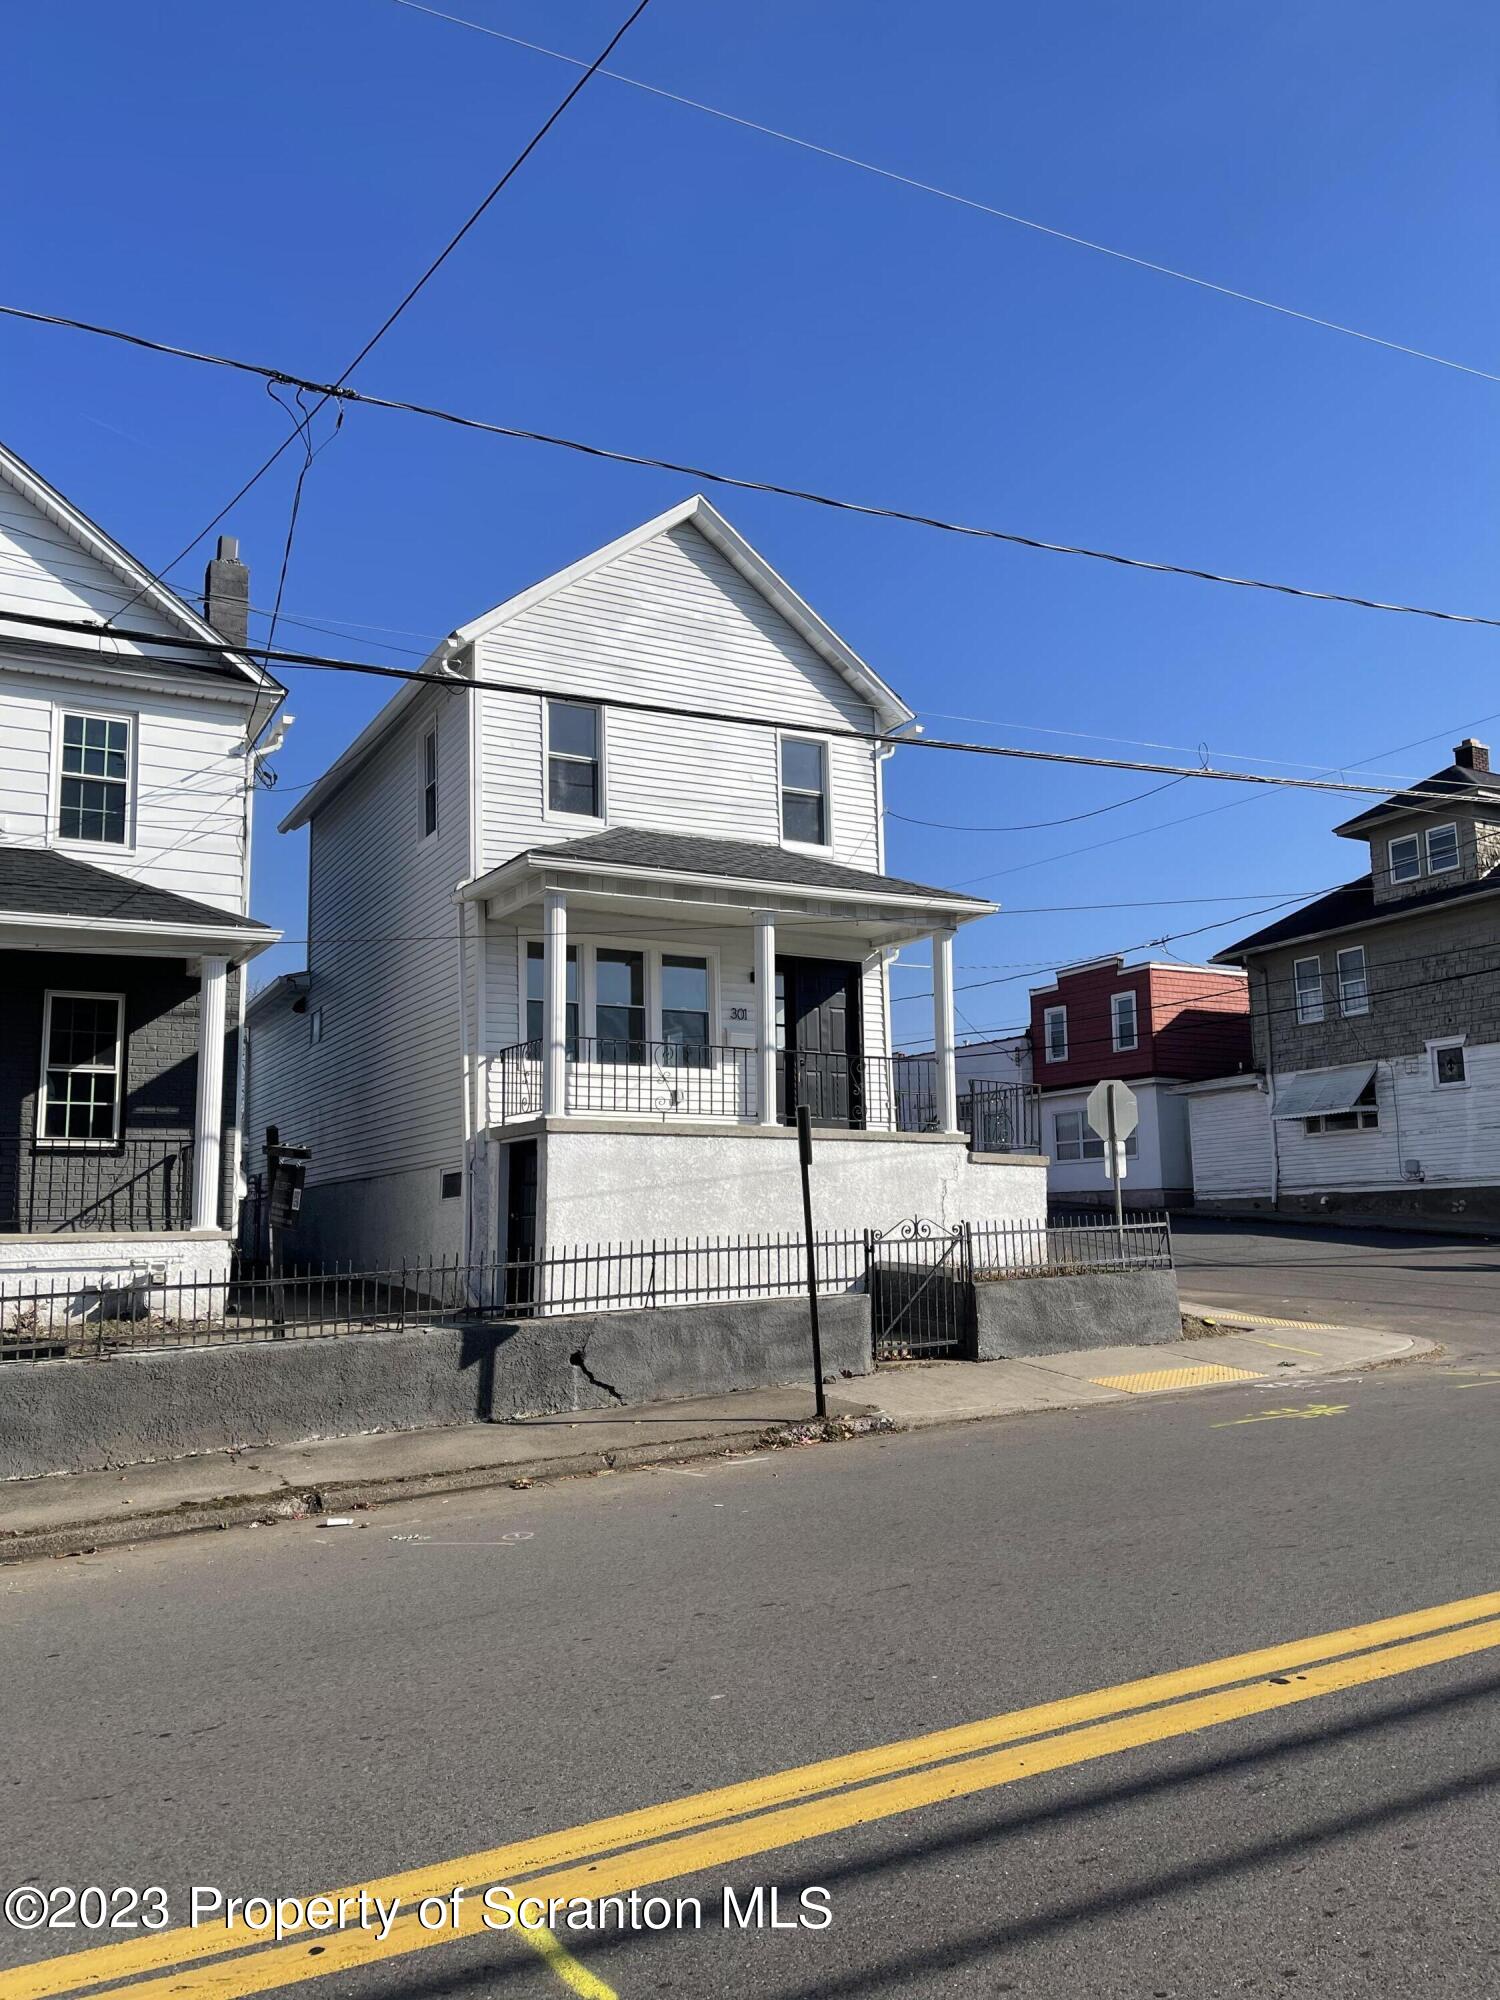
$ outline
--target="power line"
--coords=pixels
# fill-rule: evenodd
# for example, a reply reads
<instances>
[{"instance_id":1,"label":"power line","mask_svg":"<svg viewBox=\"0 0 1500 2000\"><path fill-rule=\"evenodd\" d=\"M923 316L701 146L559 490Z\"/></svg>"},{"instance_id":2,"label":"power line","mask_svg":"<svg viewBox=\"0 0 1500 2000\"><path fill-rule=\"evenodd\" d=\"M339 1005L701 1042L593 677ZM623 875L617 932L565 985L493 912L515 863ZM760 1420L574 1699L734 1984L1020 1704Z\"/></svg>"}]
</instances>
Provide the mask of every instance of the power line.
<instances>
[{"instance_id":1,"label":"power line","mask_svg":"<svg viewBox=\"0 0 1500 2000\"><path fill-rule=\"evenodd\" d=\"M308 424L337 393L348 394L343 385L380 342L444 264L571 105L651 1L639 1L592 63L578 65L583 72L473 211L445 244L331 385L296 383L289 385L318 394L321 399L306 416ZM247 494L281 457L305 426L297 426L215 516L151 581L158 584ZM120 611L128 611L142 593L138 592Z\"/></svg>"},{"instance_id":2,"label":"power line","mask_svg":"<svg viewBox=\"0 0 1500 2000\"><path fill-rule=\"evenodd\" d=\"M1107 805L1084 812L1042 821L1007 825L983 825L934 821L903 814L885 807L885 816L905 823L934 829L986 834L1009 833L1042 829L1075 822L1106 814L1149 798L1187 781L1180 777Z\"/></svg>"},{"instance_id":3,"label":"power line","mask_svg":"<svg viewBox=\"0 0 1500 2000\"><path fill-rule=\"evenodd\" d=\"M411 415L483 434L562 450L606 462L665 472L735 490L770 495L870 519L891 521L976 540L1098 561L1138 572L1179 577L1250 591L1490 629L1500 628L1500 615L1471 614L1211 570L1198 566L1144 558L982 525L958 522L914 510L864 503L774 481L758 480L680 461L620 450L561 435L492 422L432 405L377 395L237 358L154 340L102 324L0 303L0 314L35 323L64 327L199 364L223 367L353 404ZM226 506L159 575L164 575L230 511ZM266 467L292 442L289 437ZM258 472L236 497L248 491Z\"/></svg>"},{"instance_id":4,"label":"power line","mask_svg":"<svg viewBox=\"0 0 1500 2000\"><path fill-rule=\"evenodd\" d=\"M873 175L884 180L1193 287L1391 351L1491 382L1500 382L1500 374L1319 316L1173 267L916 178L617 71L603 69L600 73L610 80ZM395 0L401 6L574 66L581 66L580 58L412 0Z\"/></svg>"}]
</instances>

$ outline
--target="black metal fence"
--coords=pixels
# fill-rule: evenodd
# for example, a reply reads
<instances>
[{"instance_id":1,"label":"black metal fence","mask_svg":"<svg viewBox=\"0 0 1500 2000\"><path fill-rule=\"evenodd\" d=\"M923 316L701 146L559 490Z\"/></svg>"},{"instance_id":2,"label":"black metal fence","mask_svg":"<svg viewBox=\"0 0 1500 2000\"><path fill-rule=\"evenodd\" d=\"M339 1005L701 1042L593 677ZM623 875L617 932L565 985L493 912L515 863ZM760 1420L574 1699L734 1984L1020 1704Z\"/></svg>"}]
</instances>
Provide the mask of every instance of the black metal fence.
<instances>
[{"instance_id":1,"label":"black metal fence","mask_svg":"<svg viewBox=\"0 0 1500 2000\"><path fill-rule=\"evenodd\" d=\"M88 1146L15 1137L0 1138L0 1234L179 1230L191 1225L193 1142L184 1138L134 1138L108 1145Z\"/></svg>"},{"instance_id":2,"label":"black metal fence","mask_svg":"<svg viewBox=\"0 0 1500 2000\"><path fill-rule=\"evenodd\" d=\"M523 1260L470 1263L446 1259L370 1271L291 1269L278 1278L163 1278L146 1270L118 1277L0 1280L0 1362L102 1357L141 1348L332 1337L454 1321L546 1318L556 1315L802 1296L807 1284L806 1243L800 1232L573 1246ZM954 1266L978 1280L1171 1267L1170 1233L1165 1215L1116 1227L1099 1224L921 1227L924 1244L958 1243L963 1253ZM892 1263L892 1237L870 1231L817 1234L814 1239L818 1283L825 1293L868 1291L873 1272Z\"/></svg>"}]
</instances>

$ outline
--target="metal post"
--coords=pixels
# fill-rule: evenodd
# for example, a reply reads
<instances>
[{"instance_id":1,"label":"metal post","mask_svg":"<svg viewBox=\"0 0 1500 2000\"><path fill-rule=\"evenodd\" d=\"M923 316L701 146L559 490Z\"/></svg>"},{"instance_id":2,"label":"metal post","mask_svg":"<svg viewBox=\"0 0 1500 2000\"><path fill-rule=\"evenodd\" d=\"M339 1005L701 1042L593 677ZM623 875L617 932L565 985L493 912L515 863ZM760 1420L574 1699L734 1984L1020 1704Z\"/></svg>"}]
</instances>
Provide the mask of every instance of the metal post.
<instances>
[{"instance_id":1,"label":"metal post","mask_svg":"<svg viewBox=\"0 0 1500 2000\"><path fill-rule=\"evenodd\" d=\"M819 1419L827 1419L819 1322L818 1294L810 1178L812 1151L810 1112L804 1103L797 1108L798 1147L804 1215L806 1267L812 1349L815 1378L815 1413Z\"/></svg>"},{"instance_id":2,"label":"metal post","mask_svg":"<svg viewBox=\"0 0 1500 2000\"><path fill-rule=\"evenodd\" d=\"M1120 1142L1117 1135L1115 1094L1112 1086L1108 1095L1108 1142L1113 1192L1118 1256L1122 1266L1124 1261L1123 1217Z\"/></svg>"}]
</instances>

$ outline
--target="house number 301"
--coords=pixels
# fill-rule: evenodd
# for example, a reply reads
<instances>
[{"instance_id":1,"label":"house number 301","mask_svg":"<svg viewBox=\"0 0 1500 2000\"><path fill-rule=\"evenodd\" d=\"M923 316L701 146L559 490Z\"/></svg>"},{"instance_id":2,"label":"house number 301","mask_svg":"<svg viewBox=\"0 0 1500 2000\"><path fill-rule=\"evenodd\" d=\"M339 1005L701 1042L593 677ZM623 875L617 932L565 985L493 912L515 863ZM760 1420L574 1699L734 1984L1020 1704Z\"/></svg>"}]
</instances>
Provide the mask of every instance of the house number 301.
<instances>
[{"instance_id":1,"label":"house number 301","mask_svg":"<svg viewBox=\"0 0 1500 2000\"><path fill-rule=\"evenodd\" d=\"M728 1011L730 1021L749 1021L749 1008L744 1006L732 1006Z\"/></svg>"}]
</instances>

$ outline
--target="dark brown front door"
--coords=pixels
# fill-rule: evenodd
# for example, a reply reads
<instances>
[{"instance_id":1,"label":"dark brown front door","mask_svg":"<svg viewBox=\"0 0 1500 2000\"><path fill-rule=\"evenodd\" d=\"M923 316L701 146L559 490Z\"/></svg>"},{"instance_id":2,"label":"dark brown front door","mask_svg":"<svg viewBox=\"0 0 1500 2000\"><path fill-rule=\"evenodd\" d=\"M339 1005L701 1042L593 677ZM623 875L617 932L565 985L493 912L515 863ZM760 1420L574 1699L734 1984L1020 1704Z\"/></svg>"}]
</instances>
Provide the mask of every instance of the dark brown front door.
<instances>
[{"instance_id":1,"label":"dark brown front door","mask_svg":"<svg viewBox=\"0 0 1500 2000\"><path fill-rule=\"evenodd\" d=\"M778 1024L778 1112L785 1122L794 1121L798 1105L806 1104L814 1124L850 1126L862 1124L860 966L849 962L782 957L776 960Z\"/></svg>"}]
</instances>

